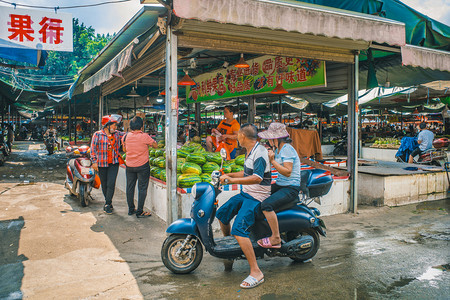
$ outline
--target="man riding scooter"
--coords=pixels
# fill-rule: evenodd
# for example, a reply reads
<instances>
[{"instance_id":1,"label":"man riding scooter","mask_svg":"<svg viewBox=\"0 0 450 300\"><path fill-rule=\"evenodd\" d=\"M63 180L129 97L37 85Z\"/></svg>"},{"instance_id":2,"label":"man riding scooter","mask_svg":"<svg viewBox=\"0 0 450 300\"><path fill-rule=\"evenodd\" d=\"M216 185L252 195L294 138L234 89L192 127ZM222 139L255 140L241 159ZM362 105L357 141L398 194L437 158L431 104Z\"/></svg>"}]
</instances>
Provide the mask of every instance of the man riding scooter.
<instances>
[{"instance_id":1,"label":"man riding scooter","mask_svg":"<svg viewBox=\"0 0 450 300\"><path fill-rule=\"evenodd\" d=\"M425 129L427 128L427 124L425 122L421 122L419 126L420 132L419 131L417 142L420 145L410 154L408 162L410 164L414 163L414 157L418 155L420 156L421 154L427 150L431 149L433 145L432 145L434 137L434 135L432 131Z\"/></svg>"},{"instance_id":2,"label":"man riding scooter","mask_svg":"<svg viewBox=\"0 0 450 300\"><path fill-rule=\"evenodd\" d=\"M270 196L271 188L271 169L267 149L257 141L257 128L252 124L245 124L240 129L238 133L238 142L246 149L247 153L244 165L244 171L228 174L221 176L220 181L226 184L242 184L242 189L241 193L231 198L223 205L218 210L216 216L219 221L224 236L233 235L238 242L250 266L250 275L239 285L243 288L253 288L264 282L264 276L258 266L252 243L249 237L250 229L255 224L256 213L262 202ZM230 222L235 215L236 218L230 231Z\"/></svg>"}]
</instances>

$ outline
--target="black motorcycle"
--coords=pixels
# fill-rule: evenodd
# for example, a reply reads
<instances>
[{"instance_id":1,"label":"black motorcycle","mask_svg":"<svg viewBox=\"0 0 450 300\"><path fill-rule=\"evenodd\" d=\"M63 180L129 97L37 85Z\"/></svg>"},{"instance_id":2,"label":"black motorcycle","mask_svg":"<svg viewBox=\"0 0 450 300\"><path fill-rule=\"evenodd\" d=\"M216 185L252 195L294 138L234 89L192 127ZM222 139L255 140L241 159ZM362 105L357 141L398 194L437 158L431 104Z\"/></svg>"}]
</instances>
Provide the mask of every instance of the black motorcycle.
<instances>
[{"instance_id":1,"label":"black motorcycle","mask_svg":"<svg viewBox=\"0 0 450 300\"><path fill-rule=\"evenodd\" d=\"M348 152L347 147L348 149L348 143L346 135L342 140L335 144L333 151L333 156L343 156L341 155L347 156Z\"/></svg>"}]
</instances>

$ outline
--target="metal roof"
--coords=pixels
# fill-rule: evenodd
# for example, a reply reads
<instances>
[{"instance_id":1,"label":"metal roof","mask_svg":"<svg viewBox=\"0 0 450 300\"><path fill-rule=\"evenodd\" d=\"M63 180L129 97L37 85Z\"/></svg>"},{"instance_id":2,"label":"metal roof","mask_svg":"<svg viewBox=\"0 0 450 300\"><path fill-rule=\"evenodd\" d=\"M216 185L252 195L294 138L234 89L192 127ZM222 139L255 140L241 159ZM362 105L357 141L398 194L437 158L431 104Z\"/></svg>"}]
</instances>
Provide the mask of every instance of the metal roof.
<instances>
[{"instance_id":1,"label":"metal roof","mask_svg":"<svg viewBox=\"0 0 450 300\"><path fill-rule=\"evenodd\" d=\"M137 12L114 37L79 73L80 77L79 83L81 83L89 76L95 73L110 61L121 51L136 38L144 33L156 24L159 16L167 11L162 5L147 5Z\"/></svg>"}]
</instances>

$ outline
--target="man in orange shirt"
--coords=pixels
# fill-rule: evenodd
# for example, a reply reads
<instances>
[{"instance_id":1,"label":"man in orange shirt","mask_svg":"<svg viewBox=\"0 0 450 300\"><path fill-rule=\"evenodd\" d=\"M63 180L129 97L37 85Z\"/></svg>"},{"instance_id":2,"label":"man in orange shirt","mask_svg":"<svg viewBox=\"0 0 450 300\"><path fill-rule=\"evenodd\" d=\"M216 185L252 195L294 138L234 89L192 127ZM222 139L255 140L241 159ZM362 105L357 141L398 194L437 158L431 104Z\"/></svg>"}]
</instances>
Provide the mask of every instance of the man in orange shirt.
<instances>
[{"instance_id":1,"label":"man in orange shirt","mask_svg":"<svg viewBox=\"0 0 450 300\"><path fill-rule=\"evenodd\" d=\"M240 125L234 117L235 109L231 106L225 106L224 111L224 115L225 119L221 121L217 128L212 130L212 136L208 136L206 140L206 145L208 151L212 152L214 147L219 151L221 147L225 148L228 154L229 159L234 159L236 155L237 145L237 138Z\"/></svg>"}]
</instances>

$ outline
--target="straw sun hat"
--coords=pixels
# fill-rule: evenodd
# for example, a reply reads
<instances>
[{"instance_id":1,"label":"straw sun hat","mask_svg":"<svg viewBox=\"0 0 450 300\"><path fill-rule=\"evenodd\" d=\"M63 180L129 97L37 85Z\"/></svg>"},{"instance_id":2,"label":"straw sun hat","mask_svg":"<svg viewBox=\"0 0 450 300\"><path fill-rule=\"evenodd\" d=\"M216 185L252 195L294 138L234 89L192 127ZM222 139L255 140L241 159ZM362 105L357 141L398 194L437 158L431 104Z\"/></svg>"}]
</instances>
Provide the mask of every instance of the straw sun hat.
<instances>
[{"instance_id":1,"label":"straw sun hat","mask_svg":"<svg viewBox=\"0 0 450 300\"><path fill-rule=\"evenodd\" d=\"M259 137L263 139L275 139L289 137L289 133L287 132L286 127L284 124L276 122L272 122L274 123L271 123L268 129L259 133L258 134Z\"/></svg>"}]
</instances>

